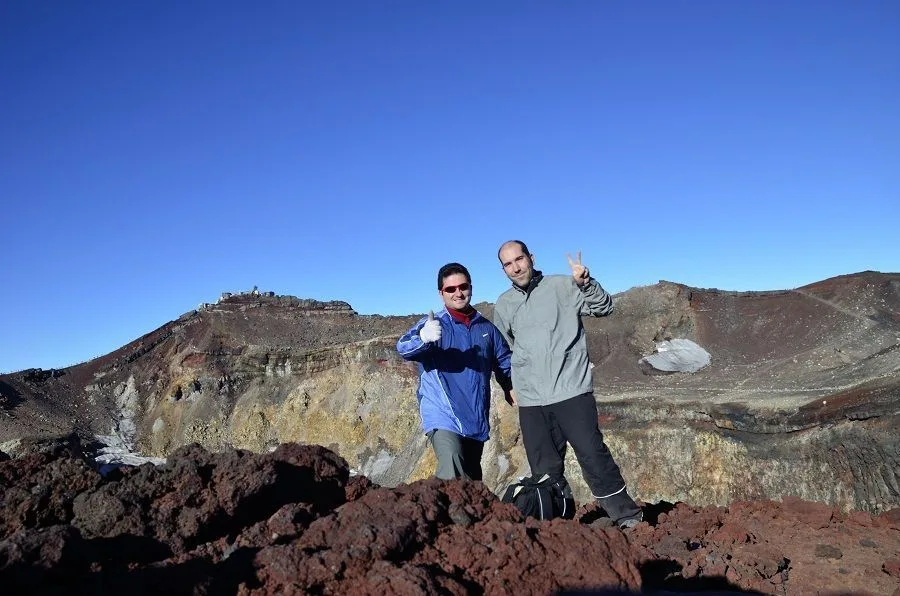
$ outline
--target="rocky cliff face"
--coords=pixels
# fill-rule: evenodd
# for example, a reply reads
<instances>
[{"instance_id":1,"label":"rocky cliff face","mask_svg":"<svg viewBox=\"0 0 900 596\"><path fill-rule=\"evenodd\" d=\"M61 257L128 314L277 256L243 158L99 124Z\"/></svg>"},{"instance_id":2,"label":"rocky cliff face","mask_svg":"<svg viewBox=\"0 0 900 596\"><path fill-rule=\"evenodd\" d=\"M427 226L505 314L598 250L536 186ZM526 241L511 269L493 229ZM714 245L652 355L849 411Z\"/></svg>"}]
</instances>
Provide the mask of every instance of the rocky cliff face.
<instances>
[{"instance_id":1,"label":"rocky cliff face","mask_svg":"<svg viewBox=\"0 0 900 596\"><path fill-rule=\"evenodd\" d=\"M706 290L665 282L616 295L616 313L603 319L585 319L603 430L633 494L646 501L687 502L697 506L725 505L737 499L780 499L789 495L842 508L878 513L900 505L900 288L900 274L864 273L831 279L789 292L741 293ZM415 367L396 356L395 342L419 317L358 316L345 303L324 303L281 296L238 296L195 310L106 356L60 371L33 370L0 377L0 447L12 452L22 436L48 436L75 431L84 436L116 434L140 454L165 457L186 444L198 443L213 451L233 446L264 453L289 440L322 445L340 454L355 471L386 487L429 477L435 464L418 425ZM520 441L516 413L500 399L493 402L492 434L483 458L486 486L495 493L528 471ZM638 364L661 340L689 338L712 354L712 364L696 373L652 374ZM582 504L591 500L571 453L568 475ZM478 309L491 316L491 304L479 304Z\"/></svg>"}]
</instances>

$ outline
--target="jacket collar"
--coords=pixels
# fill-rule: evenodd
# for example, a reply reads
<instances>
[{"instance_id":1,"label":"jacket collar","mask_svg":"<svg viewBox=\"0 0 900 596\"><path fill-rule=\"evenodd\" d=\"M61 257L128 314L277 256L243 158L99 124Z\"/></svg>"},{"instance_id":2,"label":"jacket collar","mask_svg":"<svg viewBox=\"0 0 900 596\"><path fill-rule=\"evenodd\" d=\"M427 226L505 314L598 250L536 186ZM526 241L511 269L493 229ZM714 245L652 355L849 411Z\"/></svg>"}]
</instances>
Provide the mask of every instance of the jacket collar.
<instances>
[{"instance_id":1,"label":"jacket collar","mask_svg":"<svg viewBox=\"0 0 900 596\"><path fill-rule=\"evenodd\" d=\"M452 321L457 319L450 313L450 309L445 306L441 311L435 313L436 317L443 317L445 314ZM479 318L483 316L478 310L473 308L470 318L470 324Z\"/></svg>"},{"instance_id":2,"label":"jacket collar","mask_svg":"<svg viewBox=\"0 0 900 596\"><path fill-rule=\"evenodd\" d=\"M530 281L526 288L522 288L513 283L513 287L521 293L526 295L530 294L533 289L538 286L543 276L541 270L534 270Z\"/></svg>"},{"instance_id":3,"label":"jacket collar","mask_svg":"<svg viewBox=\"0 0 900 596\"><path fill-rule=\"evenodd\" d=\"M451 318L460 323L465 324L467 328L471 325L478 313L470 304L466 311L459 311L448 308L450 307L445 308Z\"/></svg>"}]
</instances>

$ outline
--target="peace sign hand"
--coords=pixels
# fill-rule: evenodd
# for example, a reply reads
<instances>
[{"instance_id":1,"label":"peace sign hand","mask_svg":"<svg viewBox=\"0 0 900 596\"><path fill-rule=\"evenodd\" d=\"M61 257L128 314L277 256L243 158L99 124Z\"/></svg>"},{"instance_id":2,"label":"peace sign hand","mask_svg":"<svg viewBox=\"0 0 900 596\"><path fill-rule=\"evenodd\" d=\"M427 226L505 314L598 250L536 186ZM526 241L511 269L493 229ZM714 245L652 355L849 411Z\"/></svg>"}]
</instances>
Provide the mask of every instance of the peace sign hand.
<instances>
[{"instance_id":1,"label":"peace sign hand","mask_svg":"<svg viewBox=\"0 0 900 596\"><path fill-rule=\"evenodd\" d=\"M567 257L569 265L572 270L572 274L575 281L578 286L583 286L590 279L590 273L588 268L581 263L581 251L578 252L574 261L568 253Z\"/></svg>"}]
</instances>

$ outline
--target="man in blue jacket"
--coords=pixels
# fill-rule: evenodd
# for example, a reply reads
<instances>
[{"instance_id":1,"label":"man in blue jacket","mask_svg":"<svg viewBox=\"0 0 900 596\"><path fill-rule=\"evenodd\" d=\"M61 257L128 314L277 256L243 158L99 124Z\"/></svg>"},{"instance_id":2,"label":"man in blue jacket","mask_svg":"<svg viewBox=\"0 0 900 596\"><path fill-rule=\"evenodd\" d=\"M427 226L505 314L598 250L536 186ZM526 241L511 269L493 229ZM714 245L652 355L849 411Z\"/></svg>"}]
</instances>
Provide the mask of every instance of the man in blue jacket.
<instances>
[{"instance_id":1,"label":"man in blue jacket","mask_svg":"<svg viewBox=\"0 0 900 596\"><path fill-rule=\"evenodd\" d=\"M440 268L437 276L438 292L446 307L435 316L433 312L415 324L397 343L397 350L404 359L418 362L420 380L417 394L423 431L427 434L438 461L436 476L441 479L462 478L473 480L482 480L481 458L484 445L489 436L490 377L492 371L508 402L512 404L510 373L510 349L498 329L471 306L472 286L469 271L459 263L450 263Z\"/></svg>"},{"instance_id":2,"label":"man in blue jacket","mask_svg":"<svg viewBox=\"0 0 900 596\"><path fill-rule=\"evenodd\" d=\"M580 316L606 316L613 311L613 299L590 274L588 268L581 264L581 255L569 260L572 275L544 275L534 268L534 259L523 242L514 240L503 243L498 252L499 261L513 285L496 300L493 320L512 348L512 377L515 388L513 399L519 407L519 419L526 455L533 475L563 476L567 441L572 445L586 481L601 506L621 528L631 528L642 520L641 510L629 495L620 470L605 444L599 425L586 337Z\"/></svg>"}]
</instances>

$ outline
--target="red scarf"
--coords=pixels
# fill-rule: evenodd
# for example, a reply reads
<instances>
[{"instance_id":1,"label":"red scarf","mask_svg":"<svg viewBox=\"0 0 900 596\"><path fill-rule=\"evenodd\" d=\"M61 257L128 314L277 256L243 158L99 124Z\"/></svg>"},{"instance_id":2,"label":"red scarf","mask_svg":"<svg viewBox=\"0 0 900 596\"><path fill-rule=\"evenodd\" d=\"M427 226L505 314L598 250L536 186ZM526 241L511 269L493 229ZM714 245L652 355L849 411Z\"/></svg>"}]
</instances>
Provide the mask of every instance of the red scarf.
<instances>
[{"instance_id":1,"label":"red scarf","mask_svg":"<svg viewBox=\"0 0 900 596\"><path fill-rule=\"evenodd\" d=\"M457 321L464 324L467 328L470 327L472 321L477 311L469 304L464 312L447 307L447 312Z\"/></svg>"}]
</instances>

